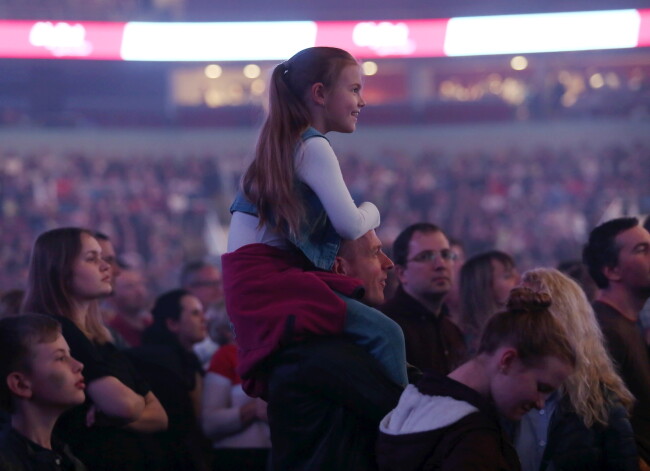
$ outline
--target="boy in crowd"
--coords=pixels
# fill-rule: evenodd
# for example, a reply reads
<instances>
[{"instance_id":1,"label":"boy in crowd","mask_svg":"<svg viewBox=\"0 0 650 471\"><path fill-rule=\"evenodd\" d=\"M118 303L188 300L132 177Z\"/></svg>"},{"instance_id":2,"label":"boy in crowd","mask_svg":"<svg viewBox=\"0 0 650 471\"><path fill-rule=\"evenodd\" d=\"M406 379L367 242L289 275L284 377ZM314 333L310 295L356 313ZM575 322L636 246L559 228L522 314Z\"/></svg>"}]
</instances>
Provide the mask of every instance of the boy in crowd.
<instances>
[{"instance_id":1,"label":"boy in crowd","mask_svg":"<svg viewBox=\"0 0 650 471\"><path fill-rule=\"evenodd\" d=\"M83 365L70 356L70 350L61 333L61 325L51 317L37 314L26 314L0 320L0 406L10 414L8 422L0 433L0 469L11 471L33 470L38 471L86 471L85 466L72 455L68 447L52 437L52 431L59 416L68 409L85 401L85 386L82 372Z\"/></svg>"}]
</instances>

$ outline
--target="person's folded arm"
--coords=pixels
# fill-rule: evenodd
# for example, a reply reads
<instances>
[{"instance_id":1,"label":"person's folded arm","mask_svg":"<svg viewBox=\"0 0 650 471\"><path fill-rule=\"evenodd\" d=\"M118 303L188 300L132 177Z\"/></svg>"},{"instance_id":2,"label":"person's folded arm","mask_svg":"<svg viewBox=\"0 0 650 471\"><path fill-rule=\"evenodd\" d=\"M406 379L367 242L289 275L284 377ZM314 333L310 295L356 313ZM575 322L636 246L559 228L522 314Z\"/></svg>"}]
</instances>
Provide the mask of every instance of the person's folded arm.
<instances>
[{"instance_id":1,"label":"person's folded arm","mask_svg":"<svg viewBox=\"0 0 650 471\"><path fill-rule=\"evenodd\" d=\"M145 399L113 376L104 376L90 382L87 386L87 394L91 398L97 409L110 418L121 420L128 423L138 420L145 409Z\"/></svg>"},{"instance_id":2,"label":"person's folded arm","mask_svg":"<svg viewBox=\"0 0 650 471\"><path fill-rule=\"evenodd\" d=\"M201 426L204 432L207 437L213 440L219 439L224 437L241 431L249 420L247 422L247 417L242 416L242 407L236 406L232 406L231 396L232 388L232 383L228 378L216 373L208 372L205 377L202 399Z\"/></svg>"},{"instance_id":3,"label":"person's folded arm","mask_svg":"<svg viewBox=\"0 0 650 471\"><path fill-rule=\"evenodd\" d=\"M148 433L166 430L168 426L168 417L166 412L155 395L151 392L149 392L144 396L145 406L143 411L138 419L128 424L127 428L135 431Z\"/></svg>"}]
</instances>

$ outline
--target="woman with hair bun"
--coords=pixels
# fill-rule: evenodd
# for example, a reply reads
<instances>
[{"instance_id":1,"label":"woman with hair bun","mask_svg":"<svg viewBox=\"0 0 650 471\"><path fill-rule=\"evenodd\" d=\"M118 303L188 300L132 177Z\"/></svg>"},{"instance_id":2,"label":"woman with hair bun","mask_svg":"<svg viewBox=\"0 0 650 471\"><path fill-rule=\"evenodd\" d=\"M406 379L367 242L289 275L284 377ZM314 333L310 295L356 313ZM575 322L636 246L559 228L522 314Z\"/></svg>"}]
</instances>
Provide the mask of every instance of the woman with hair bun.
<instances>
[{"instance_id":1,"label":"woman with hair bun","mask_svg":"<svg viewBox=\"0 0 650 471\"><path fill-rule=\"evenodd\" d=\"M520 465L516 452L501 430L499 415L511 420L518 420L532 408L542 408L547 397L562 384L572 372L576 361L575 352L564 330L549 312L550 298L546 293L536 293L526 287L513 290L506 310L491 317L484 328L476 357L451 372L447 377L428 372L416 385L409 385L402 395L396 408L382 420L377 448L379 469L404 471L432 469L449 470L520 470Z\"/></svg>"},{"instance_id":2,"label":"woman with hair bun","mask_svg":"<svg viewBox=\"0 0 650 471\"><path fill-rule=\"evenodd\" d=\"M549 293L554 302L548 311L564 329L572 334L570 339L576 351L576 361L575 372L547 402L543 409L526 414L517 428L514 442L520 457L524 471L560 470L565 471L589 470L635 471L639 466L633 431L628 417L634 398L616 371L604 345L603 336L592 308L584 292L578 284L557 270L548 268L538 268L525 273L522 278L522 285L537 291Z\"/></svg>"}]
</instances>

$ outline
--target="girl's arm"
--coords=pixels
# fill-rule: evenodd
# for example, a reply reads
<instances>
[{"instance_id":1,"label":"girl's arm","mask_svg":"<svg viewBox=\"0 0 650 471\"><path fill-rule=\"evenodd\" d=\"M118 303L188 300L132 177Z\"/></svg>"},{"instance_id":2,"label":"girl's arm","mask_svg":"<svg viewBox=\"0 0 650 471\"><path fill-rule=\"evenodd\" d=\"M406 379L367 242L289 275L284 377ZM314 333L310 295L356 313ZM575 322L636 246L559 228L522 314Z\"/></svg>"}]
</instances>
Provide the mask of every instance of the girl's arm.
<instances>
[{"instance_id":1,"label":"girl's arm","mask_svg":"<svg viewBox=\"0 0 650 471\"><path fill-rule=\"evenodd\" d=\"M378 226L380 221L379 211L374 204L367 202L363 203L357 208L344 181L338 160L328 141L324 138L314 137L304 142L302 155L296 160L296 171L299 179L309 186L316 194L321 202L335 230L342 238L352 240L356 239Z\"/></svg>"}]
</instances>

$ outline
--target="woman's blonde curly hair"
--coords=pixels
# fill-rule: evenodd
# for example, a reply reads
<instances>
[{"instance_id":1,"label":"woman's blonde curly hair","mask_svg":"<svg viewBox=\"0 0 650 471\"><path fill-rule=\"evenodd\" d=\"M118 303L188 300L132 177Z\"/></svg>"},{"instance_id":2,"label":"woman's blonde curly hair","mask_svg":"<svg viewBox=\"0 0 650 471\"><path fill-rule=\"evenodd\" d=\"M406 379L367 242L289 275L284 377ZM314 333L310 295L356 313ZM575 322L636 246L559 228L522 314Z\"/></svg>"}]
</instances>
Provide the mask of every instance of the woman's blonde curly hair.
<instances>
[{"instance_id":1,"label":"woman's blonde curly hair","mask_svg":"<svg viewBox=\"0 0 650 471\"><path fill-rule=\"evenodd\" d=\"M576 352L577 360L574 372L565 382L562 389L569 399L572 406L588 428L595 423L608 424L608 408L616 397L629 411L634 403L634 398L616 371L613 363L605 348L603 335L591 306L579 285L556 269L548 268L537 268L522 274L522 285L539 292L547 292L552 297L552 304L548 309L554 317L566 330Z\"/></svg>"}]
</instances>

